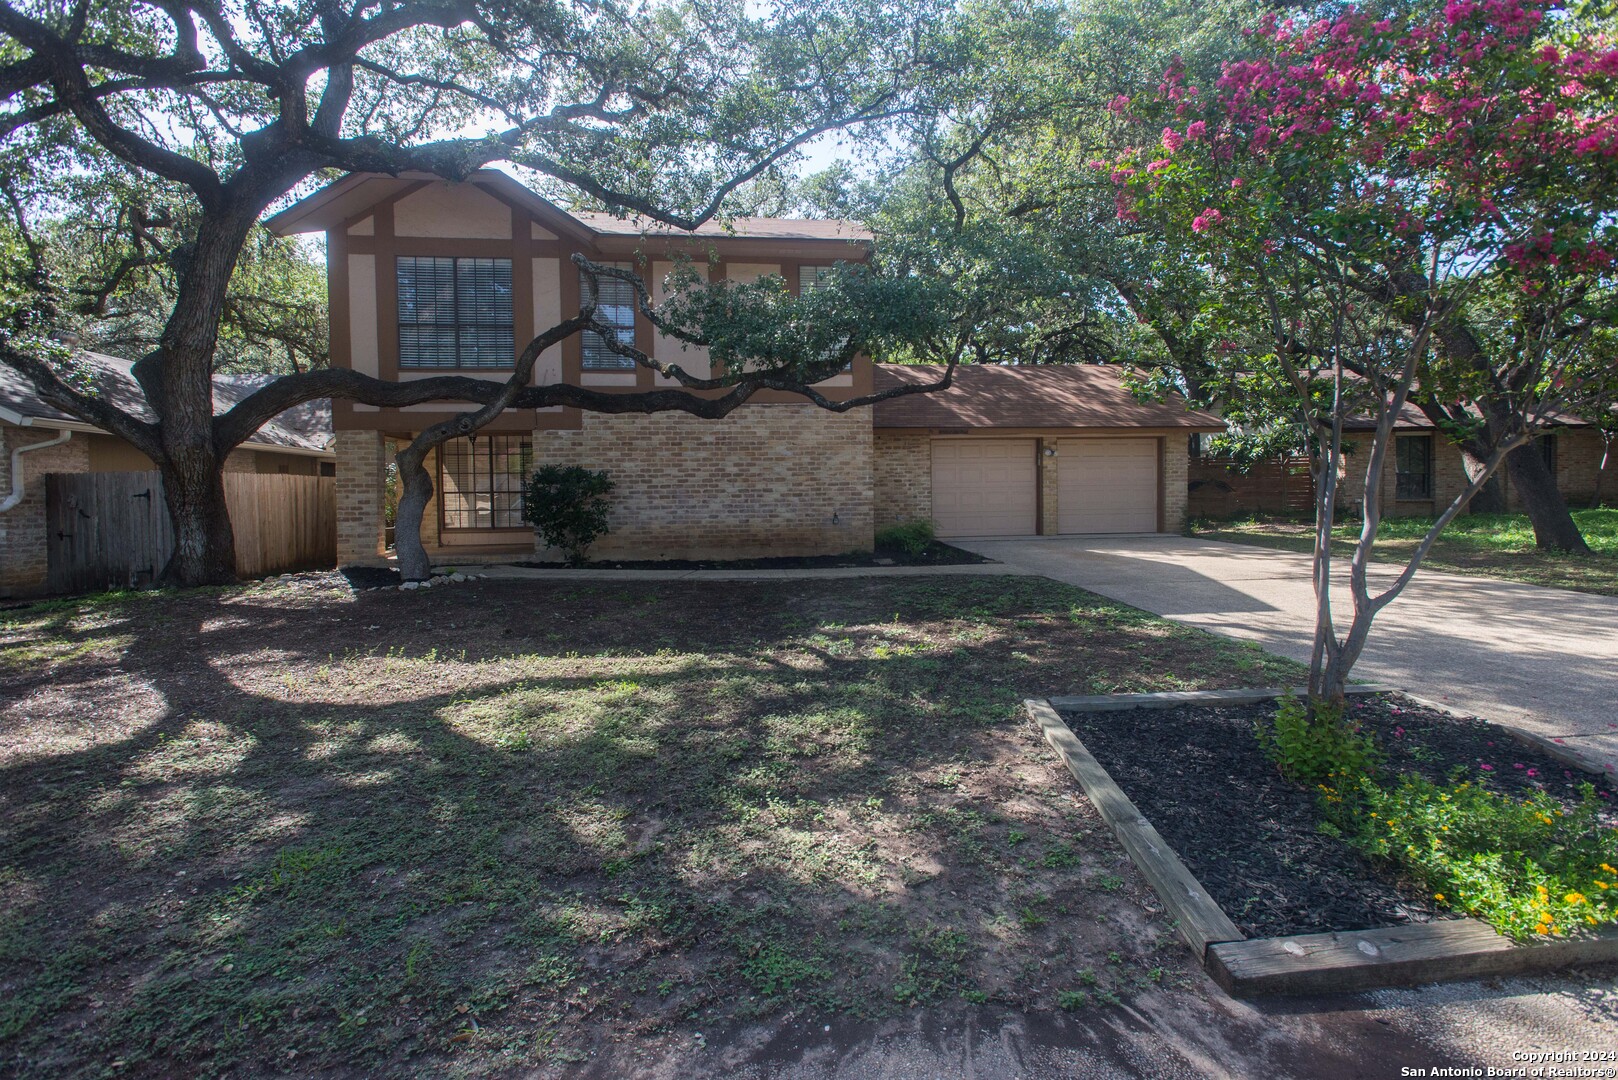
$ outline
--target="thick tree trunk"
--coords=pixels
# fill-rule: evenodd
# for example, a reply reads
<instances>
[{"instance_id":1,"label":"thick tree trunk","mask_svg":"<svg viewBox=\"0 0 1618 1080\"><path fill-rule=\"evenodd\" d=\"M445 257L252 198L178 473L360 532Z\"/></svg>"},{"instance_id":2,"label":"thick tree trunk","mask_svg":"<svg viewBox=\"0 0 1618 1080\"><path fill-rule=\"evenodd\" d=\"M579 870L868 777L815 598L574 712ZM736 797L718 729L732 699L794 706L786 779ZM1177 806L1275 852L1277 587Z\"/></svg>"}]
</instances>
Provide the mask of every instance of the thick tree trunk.
<instances>
[{"instance_id":1,"label":"thick tree trunk","mask_svg":"<svg viewBox=\"0 0 1618 1080\"><path fill-rule=\"evenodd\" d=\"M1513 486L1533 524L1537 546L1542 550L1584 554L1590 554L1590 550L1557 487L1554 478L1537 448L1531 444L1519 448L1508 455L1506 463Z\"/></svg>"},{"instance_id":2,"label":"thick tree trunk","mask_svg":"<svg viewBox=\"0 0 1618 1080\"><path fill-rule=\"evenodd\" d=\"M1488 477L1484 484L1468 503L1467 512L1475 514L1503 514L1508 510L1504 487L1497 471ZM1464 465L1469 480L1477 477L1486 467L1483 459L1469 447L1463 444L1459 447L1462 453Z\"/></svg>"},{"instance_id":3,"label":"thick tree trunk","mask_svg":"<svg viewBox=\"0 0 1618 1080\"><path fill-rule=\"evenodd\" d=\"M191 455L183 463L167 462L160 467L166 501L175 537L174 551L158 578L159 584L184 587L227 584L237 580L233 532L225 497L222 471L212 454Z\"/></svg>"},{"instance_id":4,"label":"thick tree trunk","mask_svg":"<svg viewBox=\"0 0 1618 1080\"><path fill-rule=\"evenodd\" d=\"M431 564L421 539L421 526L426 508L434 493L434 486L430 475L424 466L425 449L407 445L396 456L400 481L400 494L395 516L395 552L403 581L427 581L431 574Z\"/></svg>"}]
</instances>

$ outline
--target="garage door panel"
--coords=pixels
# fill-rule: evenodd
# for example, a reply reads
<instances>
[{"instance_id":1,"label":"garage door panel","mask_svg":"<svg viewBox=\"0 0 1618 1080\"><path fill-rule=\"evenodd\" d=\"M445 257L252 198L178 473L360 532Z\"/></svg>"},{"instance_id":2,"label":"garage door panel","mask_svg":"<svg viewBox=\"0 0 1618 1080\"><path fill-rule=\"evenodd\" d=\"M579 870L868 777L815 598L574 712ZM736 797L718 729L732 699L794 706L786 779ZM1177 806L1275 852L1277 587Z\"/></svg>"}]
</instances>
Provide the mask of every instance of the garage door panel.
<instances>
[{"instance_id":1,"label":"garage door panel","mask_svg":"<svg viewBox=\"0 0 1618 1080\"><path fill-rule=\"evenodd\" d=\"M1097 533L1152 532L1158 528L1158 440L1150 438L1062 440L1058 446L1058 530L1063 533Z\"/></svg>"},{"instance_id":2,"label":"garage door panel","mask_svg":"<svg viewBox=\"0 0 1618 1080\"><path fill-rule=\"evenodd\" d=\"M1037 496L1035 442L1031 440L934 440L932 446L933 517L939 536L1029 535L1036 531Z\"/></svg>"}]
</instances>

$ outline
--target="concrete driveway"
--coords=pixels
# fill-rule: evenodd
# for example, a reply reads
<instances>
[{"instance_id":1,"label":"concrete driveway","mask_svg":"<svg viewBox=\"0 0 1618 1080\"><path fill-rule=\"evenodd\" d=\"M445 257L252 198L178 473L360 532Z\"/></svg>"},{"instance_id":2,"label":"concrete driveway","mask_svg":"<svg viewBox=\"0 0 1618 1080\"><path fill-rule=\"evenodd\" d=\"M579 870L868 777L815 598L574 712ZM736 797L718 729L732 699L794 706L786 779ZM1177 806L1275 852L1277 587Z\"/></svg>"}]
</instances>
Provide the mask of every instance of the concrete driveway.
<instances>
[{"instance_id":1,"label":"concrete driveway","mask_svg":"<svg viewBox=\"0 0 1618 1080\"><path fill-rule=\"evenodd\" d=\"M1404 593L1378 616L1354 678L1396 685L1414 694L1563 743L1595 767L1618 773L1618 598L1421 570ZM951 541L955 545L1196 627L1259 644L1271 652L1307 662L1313 635L1314 605L1309 556L1246 545L1158 535ZM1391 582L1396 568L1380 563L1371 569L1372 584ZM1333 599L1339 618L1352 609L1344 584ZM1337 569L1346 583L1348 563L1340 559Z\"/></svg>"}]
</instances>

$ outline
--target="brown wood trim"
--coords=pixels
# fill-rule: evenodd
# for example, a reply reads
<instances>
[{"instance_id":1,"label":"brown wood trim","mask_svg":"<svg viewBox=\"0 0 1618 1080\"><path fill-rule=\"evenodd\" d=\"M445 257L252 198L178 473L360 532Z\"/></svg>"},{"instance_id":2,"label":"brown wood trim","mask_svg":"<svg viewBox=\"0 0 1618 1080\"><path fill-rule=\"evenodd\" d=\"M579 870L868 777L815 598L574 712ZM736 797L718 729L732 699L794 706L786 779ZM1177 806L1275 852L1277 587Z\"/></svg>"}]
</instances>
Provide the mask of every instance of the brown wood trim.
<instances>
[{"instance_id":1,"label":"brown wood trim","mask_svg":"<svg viewBox=\"0 0 1618 1080\"><path fill-rule=\"evenodd\" d=\"M526 212L500 199L510 208L512 223L512 239L509 246L512 263L512 284L514 359L523 352L536 335L534 300L533 240L531 235L530 218ZM479 184L482 190L493 192Z\"/></svg>"},{"instance_id":2,"label":"brown wood trim","mask_svg":"<svg viewBox=\"0 0 1618 1080\"><path fill-rule=\"evenodd\" d=\"M997 438L1029 436L1044 436L1066 438L1117 438L1186 435L1196 431L1223 431L1224 427L1174 427L1096 428L1084 427L1062 428L1006 427L960 428L898 427L875 425L875 431L887 435L916 435Z\"/></svg>"},{"instance_id":3,"label":"brown wood trim","mask_svg":"<svg viewBox=\"0 0 1618 1080\"><path fill-rule=\"evenodd\" d=\"M515 247L515 240L402 237L393 237L390 249L397 255L428 257L510 258ZM564 247L560 242L529 239L534 257L557 256L563 253ZM381 247L374 236L349 237L351 251L358 254L377 253Z\"/></svg>"},{"instance_id":4,"label":"brown wood trim","mask_svg":"<svg viewBox=\"0 0 1618 1080\"><path fill-rule=\"evenodd\" d=\"M376 300L378 327L378 360L379 378L397 382L399 374L399 350L396 254L394 246L394 219L392 201L375 207L375 250Z\"/></svg>"}]
</instances>

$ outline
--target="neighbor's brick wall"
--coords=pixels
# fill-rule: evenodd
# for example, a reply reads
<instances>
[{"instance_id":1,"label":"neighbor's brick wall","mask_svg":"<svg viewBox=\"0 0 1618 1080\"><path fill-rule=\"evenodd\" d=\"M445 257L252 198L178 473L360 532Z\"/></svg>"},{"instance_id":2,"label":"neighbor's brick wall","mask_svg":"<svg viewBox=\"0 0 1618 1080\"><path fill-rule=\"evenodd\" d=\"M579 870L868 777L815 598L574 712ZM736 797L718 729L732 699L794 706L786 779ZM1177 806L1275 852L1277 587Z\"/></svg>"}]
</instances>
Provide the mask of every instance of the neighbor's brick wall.
<instances>
[{"instance_id":1,"label":"neighbor's brick wall","mask_svg":"<svg viewBox=\"0 0 1618 1080\"><path fill-rule=\"evenodd\" d=\"M1188 466L1188 441L1184 436L1170 435L1160 439L1160 463L1163 496L1162 519L1162 531L1176 534L1185 528L1189 491Z\"/></svg>"},{"instance_id":2,"label":"neighbor's brick wall","mask_svg":"<svg viewBox=\"0 0 1618 1080\"><path fill-rule=\"evenodd\" d=\"M337 559L339 566L384 564L383 472L384 460L382 435L378 432L361 430L338 430L335 436L334 448L336 453Z\"/></svg>"},{"instance_id":3,"label":"neighbor's brick wall","mask_svg":"<svg viewBox=\"0 0 1618 1080\"><path fill-rule=\"evenodd\" d=\"M873 538L873 431L868 410L834 414L806 405L748 405L722 420L710 421L674 413L620 416L586 413L578 431L536 431L535 448L537 464L575 464L608 471L618 484L611 498L610 533L592 546L591 556L667 559L829 554L871 549Z\"/></svg>"},{"instance_id":4,"label":"neighbor's brick wall","mask_svg":"<svg viewBox=\"0 0 1618 1080\"><path fill-rule=\"evenodd\" d=\"M1060 504L1058 483L1061 455L1048 452L1057 450L1059 440L1055 438L1040 438L1037 452L1037 465L1041 515L1039 520L1040 534L1045 535L1056 535L1058 530Z\"/></svg>"},{"instance_id":5,"label":"neighbor's brick wall","mask_svg":"<svg viewBox=\"0 0 1618 1080\"><path fill-rule=\"evenodd\" d=\"M43 591L47 576L46 511L45 476L49 473L79 473L89 471L89 445L83 435L75 434L66 444L23 455L24 497L15 508L0 514L0 596L27 595ZM53 428L22 428L0 424L0 499L11 494L11 453L18 446L48 441L59 433Z\"/></svg>"},{"instance_id":6,"label":"neighbor's brick wall","mask_svg":"<svg viewBox=\"0 0 1618 1080\"><path fill-rule=\"evenodd\" d=\"M877 431L873 434L874 524L877 530L917 520L932 520L931 452L929 436L922 434L902 434Z\"/></svg>"}]
</instances>

